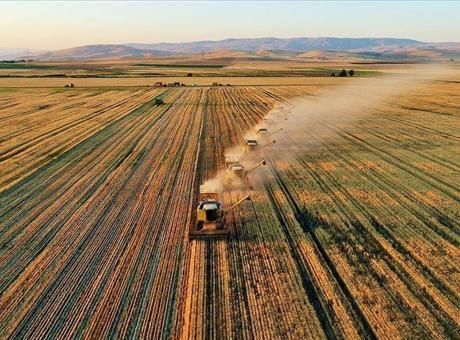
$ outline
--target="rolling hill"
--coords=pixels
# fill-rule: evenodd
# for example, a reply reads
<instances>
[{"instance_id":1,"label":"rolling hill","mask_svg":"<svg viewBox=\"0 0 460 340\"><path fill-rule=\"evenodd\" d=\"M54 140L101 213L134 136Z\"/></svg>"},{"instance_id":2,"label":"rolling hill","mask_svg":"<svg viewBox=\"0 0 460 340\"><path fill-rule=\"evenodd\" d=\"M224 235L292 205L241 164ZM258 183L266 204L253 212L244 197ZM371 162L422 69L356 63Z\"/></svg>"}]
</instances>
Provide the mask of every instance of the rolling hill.
<instances>
[{"instance_id":1,"label":"rolling hill","mask_svg":"<svg viewBox=\"0 0 460 340\"><path fill-rule=\"evenodd\" d=\"M341 51L347 51L359 49L370 49L385 46L396 46L400 47L409 46L421 46L426 43L409 39L383 38L335 38L331 37L311 38L292 38L288 39L272 38L244 39L228 39L216 41L201 41L182 43L135 44L129 43L124 45L145 50L155 50L172 52L177 53L195 53L222 50L235 50L246 51L269 50L285 50L302 52L316 50Z\"/></svg>"},{"instance_id":2,"label":"rolling hill","mask_svg":"<svg viewBox=\"0 0 460 340\"><path fill-rule=\"evenodd\" d=\"M71 48L45 53L34 57L35 59L48 60L64 60L87 59L95 59L135 57L143 57L166 56L171 55L171 53L164 51L148 50L144 50L128 46L111 44L112 45L90 45Z\"/></svg>"},{"instance_id":3,"label":"rolling hill","mask_svg":"<svg viewBox=\"0 0 460 340\"><path fill-rule=\"evenodd\" d=\"M330 57L342 51L344 56L351 55L356 58L387 60L418 60L418 61L460 58L460 43L429 43L408 39L384 38L293 38L289 39L269 38L261 38L259 39L228 39L217 41L201 41L181 43L129 44L91 45L77 47L54 51L34 56L37 60L60 60L126 58L163 57L172 55L218 54L224 57L287 58L314 58L324 52Z\"/></svg>"}]
</instances>

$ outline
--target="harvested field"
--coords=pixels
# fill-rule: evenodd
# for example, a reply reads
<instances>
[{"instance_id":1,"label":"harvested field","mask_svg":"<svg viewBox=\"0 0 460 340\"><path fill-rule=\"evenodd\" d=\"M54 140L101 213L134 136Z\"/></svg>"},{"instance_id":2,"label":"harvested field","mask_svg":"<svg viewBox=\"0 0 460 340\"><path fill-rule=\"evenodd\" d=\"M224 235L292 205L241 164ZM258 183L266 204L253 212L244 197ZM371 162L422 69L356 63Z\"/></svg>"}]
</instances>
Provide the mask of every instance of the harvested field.
<instances>
[{"instance_id":1,"label":"harvested field","mask_svg":"<svg viewBox=\"0 0 460 340\"><path fill-rule=\"evenodd\" d=\"M225 149L241 145L243 137L278 104L321 95L322 88L339 83L328 79L310 81L309 86L279 86L279 78L262 86L177 88L162 89L140 88L90 88L67 91L51 89L19 89L0 91L0 304L0 338L88 337L201 338L458 338L460 315L459 235L460 231L460 114L458 82L431 82L375 107L355 119L339 122L319 114L310 116L311 125L281 132L275 145L261 150L259 157L267 159L268 165L251 176L254 190L224 193L226 207L248 193L254 199L233 211L229 219L233 236L228 240L188 240L187 232L196 203L198 186L224 168ZM165 101L165 105L153 105L158 96ZM105 79L80 79L93 82Z\"/></svg>"},{"instance_id":2,"label":"harvested field","mask_svg":"<svg viewBox=\"0 0 460 340\"><path fill-rule=\"evenodd\" d=\"M28 78L14 77L0 78L0 87L9 88L26 88L61 87L70 82L74 83L76 87L128 87L151 86L157 81L161 81L167 83L178 81L188 85L196 84L200 86L210 86L214 81L224 85L228 84L240 86L250 86L255 85L266 86L289 85L326 85L347 83L349 79L342 79L330 77L266 77L224 77L145 77L121 78L53 78L49 77L37 78Z\"/></svg>"}]
</instances>

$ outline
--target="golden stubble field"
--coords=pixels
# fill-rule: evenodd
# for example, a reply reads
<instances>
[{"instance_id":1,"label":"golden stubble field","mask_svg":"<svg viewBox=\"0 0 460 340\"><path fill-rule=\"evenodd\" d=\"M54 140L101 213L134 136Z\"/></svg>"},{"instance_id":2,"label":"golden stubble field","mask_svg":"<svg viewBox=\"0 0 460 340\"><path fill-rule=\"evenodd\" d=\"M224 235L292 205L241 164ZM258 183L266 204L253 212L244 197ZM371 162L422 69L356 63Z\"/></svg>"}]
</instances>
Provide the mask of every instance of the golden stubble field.
<instances>
[{"instance_id":1,"label":"golden stubble field","mask_svg":"<svg viewBox=\"0 0 460 340\"><path fill-rule=\"evenodd\" d=\"M321 56L308 54L304 57L283 56L279 58L270 55L264 56L241 55L230 51L224 51L203 56L181 56L164 58L142 59L50 61L36 61L17 63L0 63L0 87L60 87L69 82L77 83L78 86L141 86L150 85L157 81L171 82L178 81L188 84L209 85L215 81L225 84L229 83L233 85L307 85L313 82L327 81L328 77L333 73L337 75L342 69L354 70L356 78L412 72L419 67L426 68L430 64L420 64L416 62L380 62L370 59L363 60L345 56L342 58L328 57L321 61ZM458 71L459 63L454 61L446 61L440 64L445 68L449 67ZM458 72L450 72L450 78L456 74L459 81Z\"/></svg>"},{"instance_id":2,"label":"golden stubble field","mask_svg":"<svg viewBox=\"0 0 460 340\"><path fill-rule=\"evenodd\" d=\"M121 78L55 78L46 77L42 78L0 78L0 88L62 88L69 83L73 83L77 88L82 87L93 87L97 88L104 87L142 87L153 86L155 82L160 81L167 84L177 81L189 86L196 85L209 87L215 82L219 83L226 87L229 84L235 86L275 86L282 85L297 86L301 85L310 86L316 86L340 84L346 83L352 81L360 81L360 79L345 79L330 77L227 77L145 77Z\"/></svg>"},{"instance_id":3,"label":"golden stubble field","mask_svg":"<svg viewBox=\"0 0 460 340\"><path fill-rule=\"evenodd\" d=\"M344 93L328 99L335 103L333 116L317 106L326 90L359 85L360 79L308 78L284 87L278 78L268 78L265 86L170 88L10 88L0 91L0 304L0 337L25 338L35 337L260 338L457 338L460 319L459 303L460 161L460 110L458 74L448 79L425 81L375 105L359 97L344 103ZM251 177L254 190L224 193L225 206L249 193L254 202L242 205L231 214L232 238L218 241L188 241L187 233L199 185L224 168L224 155L228 149L242 144L243 137L278 105L295 105L291 120L278 122L286 129L276 137L277 143L254 157L267 159L268 165ZM132 79L80 79L87 82L118 81L131 84ZM163 97L165 105L154 106L154 98ZM252 86L260 79L246 79Z\"/></svg>"}]
</instances>

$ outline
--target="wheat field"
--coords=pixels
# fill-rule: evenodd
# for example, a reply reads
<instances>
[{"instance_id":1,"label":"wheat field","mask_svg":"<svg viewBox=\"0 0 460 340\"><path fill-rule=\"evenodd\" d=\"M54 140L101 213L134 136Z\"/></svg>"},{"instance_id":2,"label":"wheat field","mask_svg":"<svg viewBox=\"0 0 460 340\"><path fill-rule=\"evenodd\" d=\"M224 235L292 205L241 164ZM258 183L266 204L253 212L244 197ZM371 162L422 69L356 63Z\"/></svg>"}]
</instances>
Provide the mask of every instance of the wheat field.
<instances>
[{"instance_id":1,"label":"wheat field","mask_svg":"<svg viewBox=\"0 0 460 340\"><path fill-rule=\"evenodd\" d=\"M151 88L152 78L77 79L73 89L61 89L67 80L55 78L0 79L0 167L0 338L236 338L350 338L437 338L458 338L460 319L460 248L460 93L457 73L449 79L430 81L374 106L365 106L365 114L355 115L354 108L338 108L340 114L351 118L337 120L316 111L309 115L307 124L279 122L286 129L276 136L277 143L261 150L254 158L267 160L267 165L250 176L254 189L223 193L223 205L228 206L248 193L253 200L232 211L229 224L232 234L229 240L188 240L187 232L193 219L199 185L215 176L225 168L226 151L242 147L244 137L279 107L297 106L294 116L304 114L297 103L299 97L315 102L326 90L362 83L363 79L311 78L192 78L201 87ZM214 81L240 86L208 87ZM155 105L155 98L163 98L164 105Z\"/></svg>"}]
</instances>

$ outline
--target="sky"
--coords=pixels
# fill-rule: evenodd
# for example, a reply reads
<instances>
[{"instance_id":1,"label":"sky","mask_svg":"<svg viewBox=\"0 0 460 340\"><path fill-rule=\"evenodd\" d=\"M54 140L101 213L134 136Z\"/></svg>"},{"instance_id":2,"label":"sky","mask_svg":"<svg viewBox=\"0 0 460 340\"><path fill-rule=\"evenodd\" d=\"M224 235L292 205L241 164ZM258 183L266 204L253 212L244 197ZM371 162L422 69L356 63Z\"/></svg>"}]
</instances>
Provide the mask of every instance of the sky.
<instances>
[{"instance_id":1,"label":"sky","mask_svg":"<svg viewBox=\"0 0 460 340\"><path fill-rule=\"evenodd\" d=\"M129 2L119 1L83 2L79 1L59 2L32 1L24 2L0 2L0 48L57 49L92 44L178 42L202 40L218 40L227 38L290 37L385 37L408 38L429 42L460 41L460 2L446 1L357 1L353 2L337 1L218 1L199 1Z\"/></svg>"}]
</instances>

